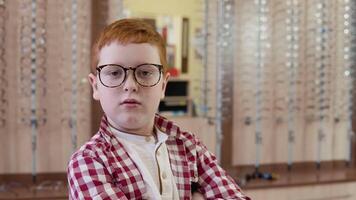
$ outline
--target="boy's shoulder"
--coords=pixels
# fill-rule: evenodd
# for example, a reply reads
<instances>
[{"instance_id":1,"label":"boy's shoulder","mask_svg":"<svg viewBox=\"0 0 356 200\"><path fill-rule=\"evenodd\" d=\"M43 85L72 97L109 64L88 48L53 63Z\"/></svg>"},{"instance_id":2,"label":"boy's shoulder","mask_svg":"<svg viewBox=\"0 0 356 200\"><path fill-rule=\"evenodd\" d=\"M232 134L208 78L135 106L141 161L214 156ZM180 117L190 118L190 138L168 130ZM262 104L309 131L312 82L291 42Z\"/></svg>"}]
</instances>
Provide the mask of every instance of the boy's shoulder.
<instances>
[{"instance_id":1,"label":"boy's shoulder","mask_svg":"<svg viewBox=\"0 0 356 200\"><path fill-rule=\"evenodd\" d=\"M111 144L110 146L110 142L99 130L93 137L79 148L71 157L72 160L74 158L78 156L88 157L86 156L94 157L98 157L98 155L102 155L107 153L106 152L110 150Z\"/></svg>"},{"instance_id":2,"label":"boy's shoulder","mask_svg":"<svg viewBox=\"0 0 356 200\"><path fill-rule=\"evenodd\" d=\"M156 127L161 131L165 133L172 138L178 139L184 141L182 142L186 142L190 141L193 142L196 140L196 136L192 133L188 131L183 129L173 121L162 116L158 114L156 114L156 118L155 123Z\"/></svg>"}]
</instances>

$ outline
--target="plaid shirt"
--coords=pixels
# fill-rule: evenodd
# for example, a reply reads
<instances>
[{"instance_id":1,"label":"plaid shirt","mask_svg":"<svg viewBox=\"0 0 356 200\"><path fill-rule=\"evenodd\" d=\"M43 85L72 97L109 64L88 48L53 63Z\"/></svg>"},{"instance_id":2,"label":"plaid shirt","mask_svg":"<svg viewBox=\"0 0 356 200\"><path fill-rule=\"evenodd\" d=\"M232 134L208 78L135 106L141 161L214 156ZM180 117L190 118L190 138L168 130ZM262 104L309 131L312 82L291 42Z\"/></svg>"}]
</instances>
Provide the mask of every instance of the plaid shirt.
<instances>
[{"instance_id":1,"label":"plaid shirt","mask_svg":"<svg viewBox=\"0 0 356 200\"><path fill-rule=\"evenodd\" d=\"M103 199L107 200L116 199L147 199L145 195L146 191L144 180L135 162L131 159L121 143L115 137L109 130L108 125L107 118L104 116L101 122L101 126L98 133L75 153L72 156L68 166L69 195L70 199L95 199L99 200ZM234 181L218 164L216 158L207 149L195 136L188 132L183 131L173 123L156 114L155 122L155 126L168 135L166 144L169 154L172 172L179 192L180 199L191 199L191 184L196 182L199 186L198 191L204 195L206 199L235 199L248 200Z\"/></svg>"}]
</instances>

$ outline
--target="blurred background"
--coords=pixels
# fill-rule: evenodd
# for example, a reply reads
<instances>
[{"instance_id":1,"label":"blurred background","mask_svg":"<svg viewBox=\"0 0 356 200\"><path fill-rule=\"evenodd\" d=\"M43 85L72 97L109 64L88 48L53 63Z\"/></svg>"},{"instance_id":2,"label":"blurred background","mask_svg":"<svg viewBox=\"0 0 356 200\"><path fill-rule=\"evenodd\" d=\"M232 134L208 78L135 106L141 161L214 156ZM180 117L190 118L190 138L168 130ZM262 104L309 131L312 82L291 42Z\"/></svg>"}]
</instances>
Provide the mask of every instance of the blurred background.
<instances>
[{"instance_id":1,"label":"blurred background","mask_svg":"<svg viewBox=\"0 0 356 200\"><path fill-rule=\"evenodd\" d=\"M167 44L167 57L172 78L168 84L165 98L161 102L158 112L172 120L201 139L208 149L215 154L221 164L252 199L310 200L323 199L356 199L355 136L354 99L356 48L356 2L352 0L146 0L0 0L0 199L67 199L66 165L71 154L94 135L97 131L102 112L98 102L93 101L87 76L90 72L92 44L106 25L120 18L142 18L153 26L164 38Z\"/></svg>"}]
</instances>

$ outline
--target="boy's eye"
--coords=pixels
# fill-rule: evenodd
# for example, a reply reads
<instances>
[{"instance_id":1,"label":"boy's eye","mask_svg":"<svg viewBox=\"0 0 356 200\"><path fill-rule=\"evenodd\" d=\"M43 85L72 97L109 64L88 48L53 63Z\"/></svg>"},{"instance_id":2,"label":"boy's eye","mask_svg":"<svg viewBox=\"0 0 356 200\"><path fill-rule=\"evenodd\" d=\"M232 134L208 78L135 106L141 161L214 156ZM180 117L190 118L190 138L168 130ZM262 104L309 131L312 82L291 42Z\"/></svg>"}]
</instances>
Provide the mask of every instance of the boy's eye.
<instances>
[{"instance_id":1,"label":"boy's eye","mask_svg":"<svg viewBox=\"0 0 356 200\"><path fill-rule=\"evenodd\" d=\"M149 71L139 71L139 75L142 76L146 77L151 75L153 73Z\"/></svg>"},{"instance_id":2,"label":"boy's eye","mask_svg":"<svg viewBox=\"0 0 356 200\"><path fill-rule=\"evenodd\" d=\"M110 75L115 76L117 76L121 74L119 71L114 71L110 73Z\"/></svg>"},{"instance_id":3,"label":"boy's eye","mask_svg":"<svg viewBox=\"0 0 356 200\"><path fill-rule=\"evenodd\" d=\"M105 71L105 73L104 74L108 76L117 76L123 73L119 72L121 71L115 70L117 71Z\"/></svg>"},{"instance_id":4,"label":"boy's eye","mask_svg":"<svg viewBox=\"0 0 356 200\"><path fill-rule=\"evenodd\" d=\"M113 77L118 77L123 76L124 72L123 69L120 68L115 66L108 66L105 70L104 72L103 70L103 75Z\"/></svg>"}]
</instances>

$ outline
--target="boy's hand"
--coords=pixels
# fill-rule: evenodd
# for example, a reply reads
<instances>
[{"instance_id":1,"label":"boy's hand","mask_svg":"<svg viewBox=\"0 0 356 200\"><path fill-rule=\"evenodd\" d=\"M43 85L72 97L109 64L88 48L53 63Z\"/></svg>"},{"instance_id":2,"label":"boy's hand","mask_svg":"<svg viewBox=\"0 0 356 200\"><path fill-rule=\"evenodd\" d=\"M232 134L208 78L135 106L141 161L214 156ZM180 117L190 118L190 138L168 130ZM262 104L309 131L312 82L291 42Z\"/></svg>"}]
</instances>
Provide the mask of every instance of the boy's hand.
<instances>
[{"instance_id":1,"label":"boy's hand","mask_svg":"<svg viewBox=\"0 0 356 200\"><path fill-rule=\"evenodd\" d=\"M205 200L204 196L200 193L198 192L194 192L192 195L192 200Z\"/></svg>"}]
</instances>

